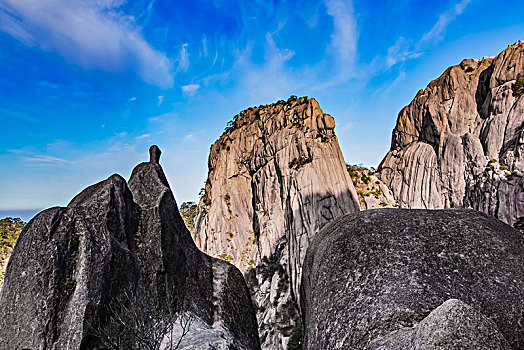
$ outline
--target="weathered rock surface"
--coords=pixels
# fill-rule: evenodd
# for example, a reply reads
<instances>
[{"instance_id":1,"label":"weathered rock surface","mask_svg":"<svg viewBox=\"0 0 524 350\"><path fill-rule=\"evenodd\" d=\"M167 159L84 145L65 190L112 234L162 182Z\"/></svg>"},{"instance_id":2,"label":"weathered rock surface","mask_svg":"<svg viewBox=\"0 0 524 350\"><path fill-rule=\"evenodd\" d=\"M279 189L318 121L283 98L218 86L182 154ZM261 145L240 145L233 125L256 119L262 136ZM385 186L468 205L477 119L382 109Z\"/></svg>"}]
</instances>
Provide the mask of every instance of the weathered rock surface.
<instances>
[{"instance_id":1,"label":"weathered rock surface","mask_svg":"<svg viewBox=\"0 0 524 350\"><path fill-rule=\"evenodd\" d=\"M27 224L20 237L9 263L4 287L0 295L0 349L91 349L101 343L100 335L116 328L108 312L123 307L137 313L139 320L158 315L141 315L150 310L158 310L162 314L189 313L200 327L189 328L186 343L206 325L209 342L205 345L192 344L194 349L207 349L214 343L236 349L260 349L256 321L249 293L240 271L232 265L201 253L195 245L180 216L173 196L159 162L160 151L153 145L150 163L139 164L134 170L128 186L123 178L116 175L88 188L74 198L66 208L52 208L40 213Z\"/></svg>"},{"instance_id":2,"label":"weathered rock surface","mask_svg":"<svg viewBox=\"0 0 524 350\"><path fill-rule=\"evenodd\" d=\"M305 324L305 334L308 349L365 349L382 345L386 349L404 349L403 342L412 340L423 348L442 345L444 349L460 348L459 344L469 339L479 342L489 338L493 349L505 349L508 342L511 349L522 349L524 345L524 235L511 227L482 213L467 209L429 210L376 209L347 215L326 226L311 242L304 262L301 305ZM459 299L470 307L455 302L442 304L450 299Z\"/></svg>"},{"instance_id":3,"label":"weathered rock surface","mask_svg":"<svg viewBox=\"0 0 524 350\"><path fill-rule=\"evenodd\" d=\"M434 310L418 324L413 328L403 328L384 338L372 343L369 349L378 350L453 350L467 350L488 349L495 350L512 349L499 332L495 324L490 320L472 308L457 299L449 299Z\"/></svg>"},{"instance_id":4,"label":"weathered rock surface","mask_svg":"<svg viewBox=\"0 0 524 350\"><path fill-rule=\"evenodd\" d=\"M310 240L326 223L343 214L359 210L357 197L342 156L334 130L335 124L334 119L322 111L316 100L304 97L249 109L236 116L222 136L211 148L209 159L209 173L204 195L199 204L199 212L195 220L195 240L200 248L209 254L230 260L243 271L254 268L249 279L254 301L258 310L257 315L263 349L285 349L294 327L299 327L297 303L302 262Z\"/></svg>"},{"instance_id":5,"label":"weathered rock surface","mask_svg":"<svg viewBox=\"0 0 524 350\"><path fill-rule=\"evenodd\" d=\"M391 148L379 167L378 176L392 191L401 208L436 208L469 207L486 212L512 225L518 216L524 216L524 194L522 190L522 174L524 170L524 98L513 93L512 88L517 79L524 76L524 42L519 41L506 49L494 58L484 58L480 60L465 59L458 65L450 67L438 78L432 81L424 90L420 90L412 102L400 111L393 134ZM499 165L493 170L493 164Z\"/></svg>"}]
</instances>

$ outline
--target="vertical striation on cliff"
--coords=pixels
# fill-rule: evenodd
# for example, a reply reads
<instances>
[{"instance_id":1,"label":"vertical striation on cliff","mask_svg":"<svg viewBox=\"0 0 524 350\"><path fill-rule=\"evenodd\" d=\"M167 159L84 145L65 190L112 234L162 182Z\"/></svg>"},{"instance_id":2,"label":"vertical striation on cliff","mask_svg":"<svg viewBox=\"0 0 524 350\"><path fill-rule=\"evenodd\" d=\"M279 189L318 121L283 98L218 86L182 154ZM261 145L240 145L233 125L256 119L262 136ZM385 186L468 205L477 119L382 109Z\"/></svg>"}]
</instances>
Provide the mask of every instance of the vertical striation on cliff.
<instances>
[{"instance_id":1,"label":"vertical striation on cliff","mask_svg":"<svg viewBox=\"0 0 524 350\"><path fill-rule=\"evenodd\" d=\"M518 41L493 58L465 59L460 64L448 68L440 77L432 81L424 90L420 90L412 102L400 111L393 133L391 147L378 169L378 176L392 191L400 207L409 208L430 208L471 207L485 212L511 224L520 216L524 216L524 183L522 176L524 168L524 102L521 91L514 87L524 78L524 42Z\"/></svg>"},{"instance_id":2,"label":"vertical striation on cliff","mask_svg":"<svg viewBox=\"0 0 524 350\"><path fill-rule=\"evenodd\" d=\"M333 117L323 112L315 99L305 97L292 99L245 110L233 119L221 137L212 145L208 162L209 172L204 194L200 201L194 232L195 241L204 252L230 261L245 272L251 269L248 279L258 313L259 330L263 349L284 349L295 327L299 327L297 303L302 263L310 240L327 222L346 213L359 210L357 196L348 172L334 131L335 123Z\"/></svg>"}]
</instances>

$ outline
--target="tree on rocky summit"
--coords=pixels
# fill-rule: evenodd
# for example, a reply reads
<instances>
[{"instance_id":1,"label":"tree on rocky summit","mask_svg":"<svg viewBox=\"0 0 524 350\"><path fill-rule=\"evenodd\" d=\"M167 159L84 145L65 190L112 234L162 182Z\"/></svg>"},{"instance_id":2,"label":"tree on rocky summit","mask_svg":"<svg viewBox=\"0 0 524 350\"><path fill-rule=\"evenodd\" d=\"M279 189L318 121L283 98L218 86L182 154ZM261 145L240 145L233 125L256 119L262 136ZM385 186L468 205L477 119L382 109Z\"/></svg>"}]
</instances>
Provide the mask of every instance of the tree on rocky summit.
<instances>
[{"instance_id":1,"label":"tree on rocky summit","mask_svg":"<svg viewBox=\"0 0 524 350\"><path fill-rule=\"evenodd\" d=\"M197 213L197 206L198 205L193 202L184 202L180 207L180 213L188 230L189 230L191 233L194 227L193 221Z\"/></svg>"}]
</instances>

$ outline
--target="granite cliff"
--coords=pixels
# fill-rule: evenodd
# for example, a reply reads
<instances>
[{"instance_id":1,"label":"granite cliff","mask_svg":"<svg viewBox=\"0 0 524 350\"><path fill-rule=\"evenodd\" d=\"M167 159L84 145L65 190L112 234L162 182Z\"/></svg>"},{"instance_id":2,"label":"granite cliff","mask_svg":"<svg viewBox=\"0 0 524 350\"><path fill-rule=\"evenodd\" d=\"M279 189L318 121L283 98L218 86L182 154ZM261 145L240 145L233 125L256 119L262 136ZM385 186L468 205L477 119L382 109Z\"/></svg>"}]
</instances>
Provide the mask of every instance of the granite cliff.
<instances>
[{"instance_id":1,"label":"granite cliff","mask_svg":"<svg viewBox=\"0 0 524 350\"><path fill-rule=\"evenodd\" d=\"M434 80L424 89L419 91L413 101L400 111L392 137L391 148L379 166L377 175L391 190L400 207L407 208L437 208L470 207L494 216L507 223L513 224L517 218L524 215L524 102L521 85L524 86L524 42L518 41L493 58L486 57L479 60L465 59L460 64L450 67L438 78Z\"/></svg>"},{"instance_id":2,"label":"granite cliff","mask_svg":"<svg viewBox=\"0 0 524 350\"><path fill-rule=\"evenodd\" d=\"M112 349L159 349L171 349L180 339L179 349L260 349L255 315L248 290L240 271L231 264L201 253L194 243L179 214L175 200L159 162L160 150L155 146L150 148L151 162L140 164L134 169L128 184L117 174L84 190L72 200L66 208L56 207L41 212L26 225L21 234L8 265L5 283L0 295L0 349L92 349L102 345Z\"/></svg>"},{"instance_id":3,"label":"granite cliff","mask_svg":"<svg viewBox=\"0 0 524 350\"><path fill-rule=\"evenodd\" d=\"M297 306L302 263L310 240L326 224L341 215L359 210L357 195L343 159L334 130L335 124L333 117L323 112L316 100L306 97L298 98L292 97L287 101L247 109L235 117L221 137L212 145L208 163L209 173L204 194L200 201L195 223L194 237L199 247L206 253L229 260L245 272L249 271L247 278L256 308L262 347L266 349L285 349L293 334L293 342L299 336L301 324Z\"/></svg>"},{"instance_id":4,"label":"granite cliff","mask_svg":"<svg viewBox=\"0 0 524 350\"><path fill-rule=\"evenodd\" d=\"M301 308L305 327L305 349L348 349L415 350L438 349L442 350L463 349L524 349L524 236L521 232L498 220L480 212L468 209L420 210L398 209L374 209L346 215L327 225L311 241L303 267Z\"/></svg>"}]
</instances>

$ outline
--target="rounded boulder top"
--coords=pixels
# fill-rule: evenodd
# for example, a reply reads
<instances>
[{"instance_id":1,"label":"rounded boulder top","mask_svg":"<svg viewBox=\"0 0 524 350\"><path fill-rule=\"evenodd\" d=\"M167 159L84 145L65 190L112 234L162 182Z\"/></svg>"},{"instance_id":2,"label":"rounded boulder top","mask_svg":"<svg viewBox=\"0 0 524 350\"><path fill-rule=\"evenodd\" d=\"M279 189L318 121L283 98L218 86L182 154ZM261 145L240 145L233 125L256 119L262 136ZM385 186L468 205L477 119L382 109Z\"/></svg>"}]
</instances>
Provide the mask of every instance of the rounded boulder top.
<instances>
[{"instance_id":1,"label":"rounded boulder top","mask_svg":"<svg viewBox=\"0 0 524 350\"><path fill-rule=\"evenodd\" d=\"M159 160L161 155L161 151L158 146L154 145L153 145L149 148L150 160L149 162L153 164L159 164Z\"/></svg>"}]
</instances>

